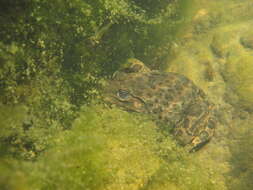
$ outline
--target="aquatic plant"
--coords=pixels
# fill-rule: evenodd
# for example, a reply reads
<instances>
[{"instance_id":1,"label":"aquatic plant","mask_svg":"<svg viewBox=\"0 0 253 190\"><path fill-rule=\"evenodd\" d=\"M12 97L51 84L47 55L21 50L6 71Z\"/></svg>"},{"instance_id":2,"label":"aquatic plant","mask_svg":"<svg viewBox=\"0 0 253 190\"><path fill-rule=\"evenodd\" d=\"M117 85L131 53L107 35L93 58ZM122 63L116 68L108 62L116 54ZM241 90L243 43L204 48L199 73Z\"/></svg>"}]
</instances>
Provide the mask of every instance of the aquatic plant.
<instances>
[{"instance_id":1,"label":"aquatic plant","mask_svg":"<svg viewBox=\"0 0 253 190\"><path fill-rule=\"evenodd\" d=\"M224 76L225 76L228 82L228 86L231 87L238 97L238 101L233 103L234 102L230 102L233 104L235 103L239 107L247 110L252 111L253 99L252 93L253 88L252 83L253 85L253 80L252 76L253 68L252 64L253 58L250 53L248 53L244 51L239 51L237 52L232 52L226 64L226 71L224 72Z\"/></svg>"},{"instance_id":2,"label":"aquatic plant","mask_svg":"<svg viewBox=\"0 0 253 190\"><path fill-rule=\"evenodd\" d=\"M156 64L153 60L167 56L167 49L162 48L170 43L172 32L180 19L180 1L161 1L155 4L151 1L133 1L123 0L119 1L105 0L86 1L80 0L58 0L53 2L49 1L27 0L15 0L10 2L0 2L0 24L0 58L0 102L5 105L24 105L27 109L27 116L31 122L31 127L26 131L39 130L50 131L51 128L60 128L64 130L70 128L73 120L77 117L79 108L84 104L89 104L91 100L98 97L101 81L113 73L129 57L138 56L157 66L163 63ZM35 155L44 148L35 149L30 149ZM32 140L27 147L34 147ZM161 47L164 51L161 57ZM14 137L10 140L15 141Z\"/></svg>"},{"instance_id":3,"label":"aquatic plant","mask_svg":"<svg viewBox=\"0 0 253 190\"><path fill-rule=\"evenodd\" d=\"M202 161L196 157L187 153L184 149L176 144L172 137L163 134L154 123L144 116L128 113L115 108L111 109L106 109L99 106L94 106L90 107L84 107L80 116L74 123L72 130L68 130L60 133L50 142L50 148L34 163L24 164L24 170L26 170L28 183L31 189L108 189L132 189L166 189L170 188L179 189L224 189L219 179L219 175L212 170L207 169L200 164Z\"/></svg>"},{"instance_id":4,"label":"aquatic plant","mask_svg":"<svg viewBox=\"0 0 253 190\"><path fill-rule=\"evenodd\" d=\"M228 185L229 189L249 190L253 188L253 184L252 180L253 174L253 154L252 156L253 148L253 140L252 121L252 117L247 118L249 119L243 120L239 120L235 121L236 126L241 126L235 128L231 131L230 148L232 155L230 162L232 169L228 176L227 175L228 181Z\"/></svg>"},{"instance_id":5,"label":"aquatic plant","mask_svg":"<svg viewBox=\"0 0 253 190\"><path fill-rule=\"evenodd\" d=\"M248 22L252 17L252 2L237 0L208 1L168 0L153 1L149 0L58 0L54 1L22 0L0 1L0 153L0 189L96 189L138 189L142 190L163 189L211 189L252 189L252 150L251 123L239 123L230 145L231 157L229 166L220 156L226 154L227 148L220 140L211 145L211 152L206 151L190 155L175 143L172 137L162 133L154 123L144 116L138 116L115 109L106 109L99 106L86 106L99 96L99 88L102 82L123 64L129 57L135 57L147 63L151 68L164 69L169 59L171 66L167 71L175 71L184 74L209 93L212 99L222 104L225 88L228 87L230 96L225 95L227 101L235 106L251 111L252 99L251 34L239 36L245 28L251 28ZM226 188L223 174L228 167L232 167ZM186 14L189 5L193 10L185 19L181 16ZM183 37L183 43L177 43L176 37ZM222 76L220 76L220 63L224 66ZM192 27L184 25L186 20ZM178 32L178 28L184 28L183 32ZM232 38L232 45L228 43ZM195 39L195 34L200 35Z\"/></svg>"}]
</instances>

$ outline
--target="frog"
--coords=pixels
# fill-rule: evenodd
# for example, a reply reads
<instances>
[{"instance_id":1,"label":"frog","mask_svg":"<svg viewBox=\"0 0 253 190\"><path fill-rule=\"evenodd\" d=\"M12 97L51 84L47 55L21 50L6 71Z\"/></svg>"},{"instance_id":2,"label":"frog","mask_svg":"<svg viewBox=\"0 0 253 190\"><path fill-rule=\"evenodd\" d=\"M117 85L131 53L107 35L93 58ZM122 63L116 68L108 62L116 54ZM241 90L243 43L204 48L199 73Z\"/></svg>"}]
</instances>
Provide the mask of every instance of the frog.
<instances>
[{"instance_id":1,"label":"frog","mask_svg":"<svg viewBox=\"0 0 253 190\"><path fill-rule=\"evenodd\" d=\"M114 105L126 111L141 113L148 115L160 126L164 126L163 130L168 131L176 140L179 144L187 148L188 152L195 152L199 150L211 140L213 136L218 123L215 112L216 109L215 104L210 101L204 91L200 88L191 80L184 75L172 72L167 72L149 69L144 63L137 59L129 59L126 65L113 74L113 75L108 81L103 93L104 101L107 104Z\"/></svg>"}]
</instances>

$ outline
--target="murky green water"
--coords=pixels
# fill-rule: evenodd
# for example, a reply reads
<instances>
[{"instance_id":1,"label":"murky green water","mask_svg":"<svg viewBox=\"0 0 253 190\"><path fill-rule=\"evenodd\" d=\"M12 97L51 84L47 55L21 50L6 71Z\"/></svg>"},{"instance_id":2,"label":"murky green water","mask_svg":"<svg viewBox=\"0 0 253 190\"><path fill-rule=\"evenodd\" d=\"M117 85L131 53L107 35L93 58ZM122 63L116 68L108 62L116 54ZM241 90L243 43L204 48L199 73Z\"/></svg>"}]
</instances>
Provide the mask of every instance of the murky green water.
<instances>
[{"instance_id":1,"label":"murky green water","mask_svg":"<svg viewBox=\"0 0 253 190\"><path fill-rule=\"evenodd\" d=\"M253 2L249 0L204 0L158 1L94 0L58 0L54 2L30 0L19 1L0 2L0 189L6 190L23 189L53 190L58 189L127 190L253 190L253 47ZM163 133L158 125L147 115L126 112L118 108L105 106L101 99L101 89L114 72L121 68L129 58L136 58L144 62L149 68L169 72L175 72L186 76L205 92L210 102L214 102L218 109L217 116L220 122L211 141L198 152L190 154L174 140L173 136Z\"/></svg>"}]
</instances>

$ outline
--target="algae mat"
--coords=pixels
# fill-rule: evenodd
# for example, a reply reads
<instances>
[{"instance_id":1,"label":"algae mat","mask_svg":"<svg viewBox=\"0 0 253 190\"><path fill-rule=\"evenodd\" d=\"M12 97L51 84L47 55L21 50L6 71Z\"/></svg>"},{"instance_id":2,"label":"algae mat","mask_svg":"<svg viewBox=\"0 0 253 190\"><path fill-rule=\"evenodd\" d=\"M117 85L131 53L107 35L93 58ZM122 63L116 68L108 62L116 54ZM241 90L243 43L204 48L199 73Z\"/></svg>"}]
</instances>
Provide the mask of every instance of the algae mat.
<instances>
[{"instance_id":1,"label":"algae mat","mask_svg":"<svg viewBox=\"0 0 253 190\"><path fill-rule=\"evenodd\" d=\"M218 105L221 123L212 142L206 147L204 151L200 151L196 156L199 159L205 160L207 167L216 163L216 170L221 173L221 178L227 185L227 189L252 189L253 185L250 179L253 175L252 164L253 160L252 156L248 156L246 161L242 163L243 156L248 154L252 155L247 150L247 144L251 144L250 138L253 139L252 126L253 94L253 1L226 0L216 1L209 1L204 0L193 2L191 10L187 16L186 23L182 30L178 35L178 39L174 42L170 59L169 57L167 71L177 72L186 75L191 79L207 93L210 99ZM240 155L240 148L242 152Z\"/></svg>"}]
</instances>

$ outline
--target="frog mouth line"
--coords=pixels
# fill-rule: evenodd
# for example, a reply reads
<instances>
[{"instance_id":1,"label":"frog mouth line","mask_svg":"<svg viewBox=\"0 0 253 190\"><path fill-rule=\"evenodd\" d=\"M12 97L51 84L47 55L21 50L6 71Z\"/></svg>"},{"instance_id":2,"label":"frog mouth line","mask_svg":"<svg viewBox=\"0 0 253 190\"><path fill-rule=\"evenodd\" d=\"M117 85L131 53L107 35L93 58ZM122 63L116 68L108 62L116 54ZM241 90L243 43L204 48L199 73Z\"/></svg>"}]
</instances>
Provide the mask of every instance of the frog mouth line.
<instances>
[{"instance_id":1,"label":"frog mouth line","mask_svg":"<svg viewBox=\"0 0 253 190\"><path fill-rule=\"evenodd\" d=\"M140 108L144 108L145 111L146 109L146 105L145 101L144 101L138 97L131 95L133 98L137 99L141 106L139 108L136 106L131 106L130 104L134 103L131 101L124 100L120 100L118 97L114 96L112 96L109 98L104 99L105 103L112 105L116 103L114 102L118 102L119 103L119 107L123 109L125 111L133 112L137 113L141 113L144 112L139 109ZM134 108L131 108L132 107Z\"/></svg>"}]
</instances>

